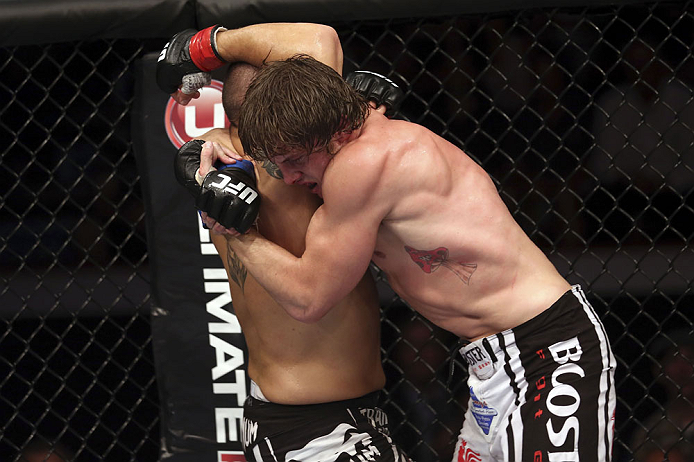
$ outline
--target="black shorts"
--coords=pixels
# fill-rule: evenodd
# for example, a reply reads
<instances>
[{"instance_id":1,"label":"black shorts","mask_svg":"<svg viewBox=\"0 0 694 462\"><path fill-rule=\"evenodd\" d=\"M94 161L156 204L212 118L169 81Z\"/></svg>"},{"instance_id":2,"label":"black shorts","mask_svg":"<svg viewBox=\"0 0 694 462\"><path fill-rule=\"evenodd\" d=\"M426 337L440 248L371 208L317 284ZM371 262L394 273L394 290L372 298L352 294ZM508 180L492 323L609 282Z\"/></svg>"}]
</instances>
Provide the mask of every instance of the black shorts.
<instances>
[{"instance_id":1,"label":"black shorts","mask_svg":"<svg viewBox=\"0 0 694 462\"><path fill-rule=\"evenodd\" d=\"M470 398L453 460L469 460L521 462L548 462L554 460L603 462L611 460L616 400L614 378L616 363L602 324L577 285L541 314L515 328L473 342L460 349L468 364Z\"/></svg>"},{"instance_id":2,"label":"black shorts","mask_svg":"<svg viewBox=\"0 0 694 462\"><path fill-rule=\"evenodd\" d=\"M379 391L363 397L349 400L309 405L284 405L259 400L249 396L245 401L242 435L245 456L248 462L288 462L292 461L311 462L383 461L404 462L411 461L395 445L389 436L387 415L377 406Z\"/></svg>"}]
</instances>

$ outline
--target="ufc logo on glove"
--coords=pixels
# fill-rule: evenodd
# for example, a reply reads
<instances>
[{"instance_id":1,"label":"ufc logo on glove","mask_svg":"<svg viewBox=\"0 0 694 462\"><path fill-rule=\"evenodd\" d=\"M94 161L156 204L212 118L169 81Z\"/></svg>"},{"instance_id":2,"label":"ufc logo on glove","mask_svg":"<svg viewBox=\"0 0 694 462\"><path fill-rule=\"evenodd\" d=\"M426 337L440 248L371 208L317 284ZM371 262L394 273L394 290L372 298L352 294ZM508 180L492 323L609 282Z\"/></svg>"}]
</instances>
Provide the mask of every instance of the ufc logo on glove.
<instances>
[{"instance_id":1,"label":"ufc logo on glove","mask_svg":"<svg viewBox=\"0 0 694 462\"><path fill-rule=\"evenodd\" d=\"M236 195L247 203L252 204L254 200L258 197L258 193L253 189L241 181L236 184L231 183L233 178L220 172L217 176L219 177L219 181L215 183L210 183L210 187L216 188Z\"/></svg>"}]
</instances>

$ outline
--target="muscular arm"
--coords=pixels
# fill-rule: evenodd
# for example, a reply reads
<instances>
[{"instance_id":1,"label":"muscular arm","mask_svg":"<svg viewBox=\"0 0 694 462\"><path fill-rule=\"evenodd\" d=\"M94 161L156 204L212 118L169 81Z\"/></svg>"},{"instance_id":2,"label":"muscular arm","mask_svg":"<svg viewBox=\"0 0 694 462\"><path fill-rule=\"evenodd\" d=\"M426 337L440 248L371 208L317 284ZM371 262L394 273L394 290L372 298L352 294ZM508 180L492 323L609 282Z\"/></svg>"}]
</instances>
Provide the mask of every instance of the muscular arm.
<instances>
[{"instance_id":1,"label":"muscular arm","mask_svg":"<svg viewBox=\"0 0 694 462\"><path fill-rule=\"evenodd\" d=\"M322 206L312 219L307 233L306 250L300 258L262 236L253 229L243 236L233 237L227 236L230 254L238 257L251 275L296 319L306 322L314 322L322 318L330 308L347 295L359 282L368 268L373 251L380 218L357 210ZM309 54L341 73L343 56L338 36L332 28L323 25L302 23L277 23L255 25L219 33L217 37L218 48L222 57L229 62L242 61L259 67L265 61L281 60L299 53ZM373 231L364 232L367 228Z\"/></svg>"},{"instance_id":2,"label":"muscular arm","mask_svg":"<svg viewBox=\"0 0 694 462\"><path fill-rule=\"evenodd\" d=\"M236 253L250 273L293 318L303 322L314 322L320 319L354 288L367 270L374 250L379 226L386 212L388 200L381 200L373 195L373 176L361 174L359 185L338 182L328 190L324 190L324 203L311 218L306 237L306 248L301 257L297 257L262 237L253 230L244 235L227 235L229 246Z\"/></svg>"},{"instance_id":3,"label":"muscular arm","mask_svg":"<svg viewBox=\"0 0 694 462\"><path fill-rule=\"evenodd\" d=\"M305 23L267 23L253 25L221 32L217 36L217 42L218 50L223 59L229 62L245 62L259 67L266 61L274 61L286 59L296 54L307 54L328 65L340 73L342 72L343 57L341 45L336 32L331 27L319 24Z\"/></svg>"}]
</instances>

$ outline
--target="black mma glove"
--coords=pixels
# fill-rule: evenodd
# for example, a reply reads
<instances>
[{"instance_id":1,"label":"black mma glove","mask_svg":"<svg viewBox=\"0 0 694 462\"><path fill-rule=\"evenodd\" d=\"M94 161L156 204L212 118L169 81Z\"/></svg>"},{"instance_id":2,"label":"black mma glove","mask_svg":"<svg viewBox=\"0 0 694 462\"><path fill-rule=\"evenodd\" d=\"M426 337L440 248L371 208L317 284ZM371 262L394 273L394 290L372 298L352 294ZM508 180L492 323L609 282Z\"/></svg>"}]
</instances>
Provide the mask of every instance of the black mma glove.
<instances>
[{"instance_id":1,"label":"black mma glove","mask_svg":"<svg viewBox=\"0 0 694 462\"><path fill-rule=\"evenodd\" d=\"M156 71L156 79L159 87L168 94L174 94L182 84L182 92L189 94L193 93L211 81L210 72L222 66L226 63L219 54L216 43L216 34L227 29L217 25L198 31L188 29L174 35L164 47L158 59Z\"/></svg>"},{"instance_id":2,"label":"black mma glove","mask_svg":"<svg viewBox=\"0 0 694 462\"><path fill-rule=\"evenodd\" d=\"M234 228L241 233L245 233L254 222L259 212L260 200L257 189L253 165L250 161L242 160L235 163L226 165L221 163L214 165L219 169L208 172L204 179L199 176L200 159L202 147L206 141L200 140L193 140L186 143L179 149L174 161L174 171L177 181L187 189L196 199L196 207L227 228Z\"/></svg>"},{"instance_id":3,"label":"black mma glove","mask_svg":"<svg viewBox=\"0 0 694 462\"><path fill-rule=\"evenodd\" d=\"M202 140L191 140L183 145L178 151L174 159L174 171L176 180L182 185L197 199L201 191L201 181L197 179L203 180L197 175L200 165L200 160L202 147L206 141Z\"/></svg>"},{"instance_id":4,"label":"black mma glove","mask_svg":"<svg viewBox=\"0 0 694 462\"><path fill-rule=\"evenodd\" d=\"M404 93L399 86L385 76L369 71L354 71L345 77L346 82L368 101L373 101L377 106L386 105L386 115L391 116L395 113L402 102L404 98Z\"/></svg>"},{"instance_id":5,"label":"black mma glove","mask_svg":"<svg viewBox=\"0 0 694 462\"><path fill-rule=\"evenodd\" d=\"M245 160L224 166L224 170L213 170L206 175L201 186L201 192L196 201L196 207L200 210L205 212L219 223L226 228L234 228L241 233L245 233L253 224L258 215L260 206L260 197L258 192L252 162Z\"/></svg>"}]
</instances>

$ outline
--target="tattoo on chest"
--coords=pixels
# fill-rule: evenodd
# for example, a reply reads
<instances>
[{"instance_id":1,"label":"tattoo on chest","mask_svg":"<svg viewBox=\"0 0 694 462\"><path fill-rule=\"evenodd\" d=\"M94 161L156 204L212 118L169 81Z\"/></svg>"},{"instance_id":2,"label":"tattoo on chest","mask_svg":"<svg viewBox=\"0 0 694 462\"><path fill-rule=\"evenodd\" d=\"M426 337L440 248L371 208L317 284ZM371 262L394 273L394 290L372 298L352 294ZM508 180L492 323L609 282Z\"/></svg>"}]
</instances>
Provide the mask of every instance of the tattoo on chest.
<instances>
[{"instance_id":1,"label":"tattoo on chest","mask_svg":"<svg viewBox=\"0 0 694 462\"><path fill-rule=\"evenodd\" d=\"M277 165L269 161L265 160L263 163L262 168L263 168L267 171L269 175L277 179L283 179L283 176L280 170L277 166Z\"/></svg>"},{"instance_id":2,"label":"tattoo on chest","mask_svg":"<svg viewBox=\"0 0 694 462\"><path fill-rule=\"evenodd\" d=\"M244 287L247 276L247 270L241 261L231 249L228 245L227 248L227 262L229 271L229 275L233 282L235 282L241 289L243 293Z\"/></svg>"},{"instance_id":3,"label":"tattoo on chest","mask_svg":"<svg viewBox=\"0 0 694 462\"><path fill-rule=\"evenodd\" d=\"M405 245L405 249L413 260L425 273L429 274L435 271L442 266L451 271L465 284L469 285L470 279L478 264L457 262L449 261L449 250L444 247L440 247L433 250L418 250Z\"/></svg>"}]
</instances>

